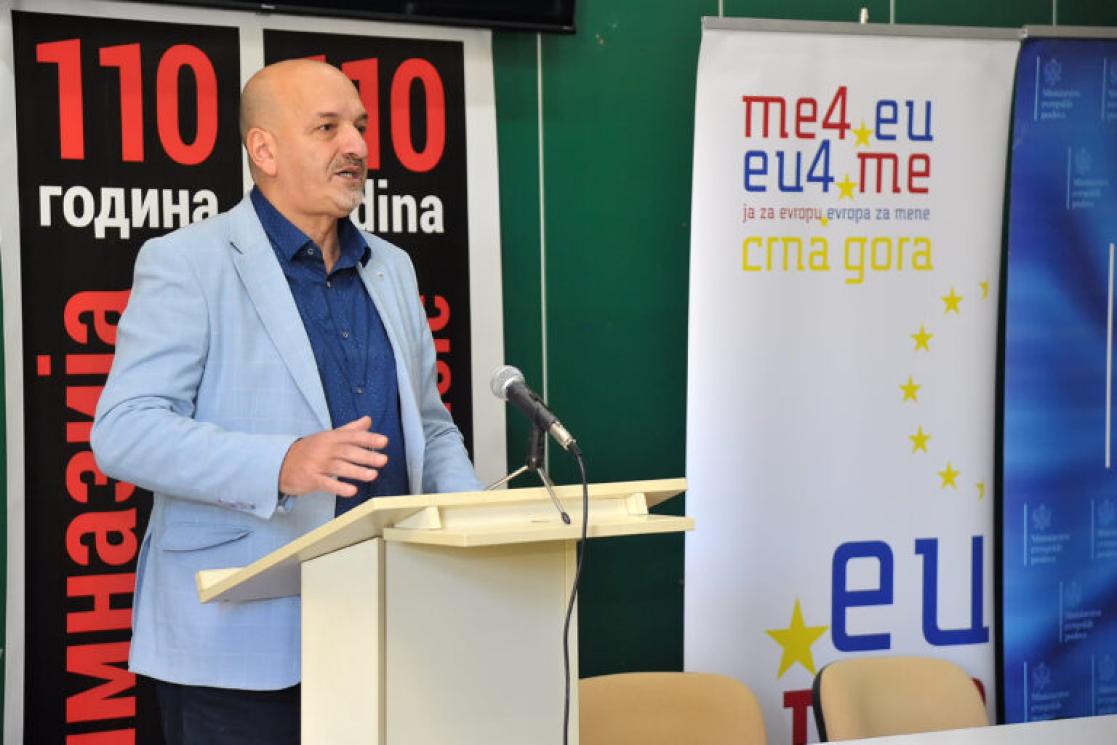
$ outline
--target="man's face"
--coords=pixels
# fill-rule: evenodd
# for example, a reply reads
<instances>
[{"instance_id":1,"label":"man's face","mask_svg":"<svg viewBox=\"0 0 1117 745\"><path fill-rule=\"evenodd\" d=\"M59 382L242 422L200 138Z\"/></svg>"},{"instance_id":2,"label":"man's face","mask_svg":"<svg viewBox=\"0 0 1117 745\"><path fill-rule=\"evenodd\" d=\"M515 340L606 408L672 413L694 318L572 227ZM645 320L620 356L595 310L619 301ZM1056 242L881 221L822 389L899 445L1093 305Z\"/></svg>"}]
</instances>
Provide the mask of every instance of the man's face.
<instances>
[{"instance_id":1,"label":"man's face","mask_svg":"<svg viewBox=\"0 0 1117 745\"><path fill-rule=\"evenodd\" d=\"M287 208L309 218L327 217L338 218L346 216L361 202L367 170L367 147L363 137L368 116L352 83L337 69L321 67L293 77L283 95L282 124L275 133L277 152L276 184L283 193Z\"/></svg>"}]
</instances>

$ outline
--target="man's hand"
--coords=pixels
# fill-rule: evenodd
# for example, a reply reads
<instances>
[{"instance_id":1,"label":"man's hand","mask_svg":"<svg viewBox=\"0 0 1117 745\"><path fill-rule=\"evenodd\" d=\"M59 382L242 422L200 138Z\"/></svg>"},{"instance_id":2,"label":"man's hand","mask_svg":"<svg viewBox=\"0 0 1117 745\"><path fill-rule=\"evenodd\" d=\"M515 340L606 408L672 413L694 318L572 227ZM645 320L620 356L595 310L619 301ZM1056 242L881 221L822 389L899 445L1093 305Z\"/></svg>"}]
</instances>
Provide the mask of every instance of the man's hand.
<instances>
[{"instance_id":1,"label":"man's hand","mask_svg":"<svg viewBox=\"0 0 1117 745\"><path fill-rule=\"evenodd\" d=\"M279 489L281 493L297 496L317 491L332 493L342 497L351 497L357 494L357 487L339 480L345 478L368 483L378 477L378 470L387 463L387 456L377 451L386 447L388 442L386 436L368 431L373 423L368 415L335 429L324 431L300 439L291 445L283 461L279 477Z\"/></svg>"}]
</instances>

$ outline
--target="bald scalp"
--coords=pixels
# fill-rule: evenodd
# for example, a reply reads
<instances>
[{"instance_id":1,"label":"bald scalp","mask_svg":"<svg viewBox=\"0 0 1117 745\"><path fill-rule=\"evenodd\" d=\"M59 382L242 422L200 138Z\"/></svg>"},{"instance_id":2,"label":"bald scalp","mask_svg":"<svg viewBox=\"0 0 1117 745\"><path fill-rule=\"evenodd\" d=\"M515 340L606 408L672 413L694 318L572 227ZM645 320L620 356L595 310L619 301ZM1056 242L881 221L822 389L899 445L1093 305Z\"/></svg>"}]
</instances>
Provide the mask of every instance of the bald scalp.
<instances>
[{"instance_id":1,"label":"bald scalp","mask_svg":"<svg viewBox=\"0 0 1117 745\"><path fill-rule=\"evenodd\" d=\"M239 113L239 129L242 143L246 142L247 133L255 127L274 132L281 123L285 106L309 85L312 89L316 80L321 80L323 76L337 76L352 85L351 81L337 68L321 61L305 59L293 59L274 63L263 68L253 75L246 84L241 94Z\"/></svg>"}]
</instances>

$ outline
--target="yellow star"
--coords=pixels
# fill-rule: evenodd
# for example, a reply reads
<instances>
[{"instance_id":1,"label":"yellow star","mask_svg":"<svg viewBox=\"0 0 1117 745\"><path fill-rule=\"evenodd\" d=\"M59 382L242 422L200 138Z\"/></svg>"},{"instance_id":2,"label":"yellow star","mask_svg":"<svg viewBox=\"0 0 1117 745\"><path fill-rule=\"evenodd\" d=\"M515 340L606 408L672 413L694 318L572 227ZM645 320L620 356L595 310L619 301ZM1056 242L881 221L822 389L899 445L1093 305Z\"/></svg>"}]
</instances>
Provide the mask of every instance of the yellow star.
<instances>
[{"instance_id":1,"label":"yellow star","mask_svg":"<svg viewBox=\"0 0 1117 745\"><path fill-rule=\"evenodd\" d=\"M916 341L915 351L922 349L929 351L929 341L933 338L934 334L926 332L923 324L921 324L919 331L911 336Z\"/></svg>"},{"instance_id":2,"label":"yellow star","mask_svg":"<svg viewBox=\"0 0 1117 745\"><path fill-rule=\"evenodd\" d=\"M827 217L823 216L824 217L821 217L819 221L821 226L825 227L828 226L829 221Z\"/></svg>"},{"instance_id":3,"label":"yellow star","mask_svg":"<svg viewBox=\"0 0 1117 745\"><path fill-rule=\"evenodd\" d=\"M984 500L985 496L986 487L984 482L977 482L976 485L978 490L979 496L979 500Z\"/></svg>"},{"instance_id":4,"label":"yellow star","mask_svg":"<svg viewBox=\"0 0 1117 745\"><path fill-rule=\"evenodd\" d=\"M856 136L855 143L855 147L863 145L870 146L869 137L872 132L872 130L865 125L864 121L862 121L859 128L853 129L850 131Z\"/></svg>"},{"instance_id":5,"label":"yellow star","mask_svg":"<svg viewBox=\"0 0 1117 745\"><path fill-rule=\"evenodd\" d=\"M900 387L904 394L902 401L918 401L917 396L917 392L923 386L920 384L914 384L912 376L909 375L907 383L900 386Z\"/></svg>"},{"instance_id":6,"label":"yellow star","mask_svg":"<svg viewBox=\"0 0 1117 745\"><path fill-rule=\"evenodd\" d=\"M953 311L957 314L960 314L959 305L963 298L963 296L957 295L954 289L952 288L947 296L941 296L941 298L945 304L944 314Z\"/></svg>"},{"instance_id":7,"label":"yellow star","mask_svg":"<svg viewBox=\"0 0 1117 745\"><path fill-rule=\"evenodd\" d=\"M989 292L989 285L988 281L980 281L979 285L982 291L982 299L987 299Z\"/></svg>"},{"instance_id":8,"label":"yellow star","mask_svg":"<svg viewBox=\"0 0 1117 745\"><path fill-rule=\"evenodd\" d=\"M942 471L938 472L938 474L942 480L941 488L944 489L948 486L957 490L956 479L960 472L952 467L952 465L948 462L945 469Z\"/></svg>"},{"instance_id":9,"label":"yellow star","mask_svg":"<svg viewBox=\"0 0 1117 745\"><path fill-rule=\"evenodd\" d=\"M789 626L784 629L773 629L765 632L783 648L778 676L780 678L797 661L813 675L815 670L811 645L824 633L828 630L829 626L806 626L803 621L799 599L797 597Z\"/></svg>"},{"instance_id":10,"label":"yellow star","mask_svg":"<svg viewBox=\"0 0 1117 745\"><path fill-rule=\"evenodd\" d=\"M908 436L913 443L913 453L921 451L927 453L927 443L931 437L929 434L924 433L921 426L918 426L917 433Z\"/></svg>"},{"instance_id":11,"label":"yellow star","mask_svg":"<svg viewBox=\"0 0 1117 745\"><path fill-rule=\"evenodd\" d=\"M854 197L854 189L857 185L856 182L852 181L847 172L844 176L843 180L837 183L840 191L839 196L839 200L847 198L852 200Z\"/></svg>"}]
</instances>

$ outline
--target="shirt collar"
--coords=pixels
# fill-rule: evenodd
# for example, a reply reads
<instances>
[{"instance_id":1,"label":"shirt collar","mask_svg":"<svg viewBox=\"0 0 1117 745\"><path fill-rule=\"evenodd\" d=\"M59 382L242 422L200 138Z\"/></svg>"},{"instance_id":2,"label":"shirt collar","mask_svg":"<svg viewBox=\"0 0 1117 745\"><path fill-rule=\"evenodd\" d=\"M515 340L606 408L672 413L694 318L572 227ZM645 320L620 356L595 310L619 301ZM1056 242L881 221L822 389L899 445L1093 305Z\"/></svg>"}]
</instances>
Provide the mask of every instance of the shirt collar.
<instances>
[{"instance_id":1,"label":"shirt collar","mask_svg":"<svg viewBox=\"0 0 1117 745\"><path fill-rule=\"evenodd\" d=\"M371 250L361 233L347 216L338 222L338 234L340 249L340 258L335 268L345 268L354 266L358 263L365 267L371 255Z\"/></svg>"},{"instance_id":2,"label":"shirt collar","mask_svg":"<svg viewBox=\"0 0 1117 745\"><path fill-rule=\"evenodd\" d=\"M264 230L277 253L287 261L292 261L302 248L313 241L275 208L256 186L252 188L250 196L254 208ZM348 217L338 221L338 234L340 253L335 269L348 268L358 264L365 265L370 257L371 251L360 232Z\"/></svg>"}]
</instances>

